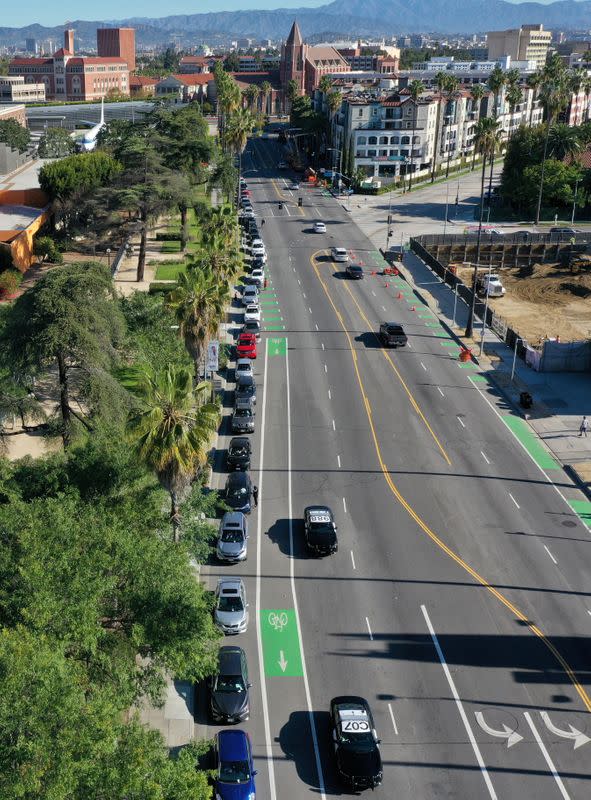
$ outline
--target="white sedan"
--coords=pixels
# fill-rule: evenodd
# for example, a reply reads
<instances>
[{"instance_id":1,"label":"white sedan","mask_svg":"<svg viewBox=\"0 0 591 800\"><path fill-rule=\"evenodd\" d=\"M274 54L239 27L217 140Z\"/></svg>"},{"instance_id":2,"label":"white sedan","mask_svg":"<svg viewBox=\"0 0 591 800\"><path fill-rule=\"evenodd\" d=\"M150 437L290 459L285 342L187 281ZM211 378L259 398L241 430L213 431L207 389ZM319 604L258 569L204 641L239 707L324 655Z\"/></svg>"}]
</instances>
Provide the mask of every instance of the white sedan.
<instances>
[{"instance_id":1,"label":"white sedan","mask_svg":"<svg viewBox=\"0 0 591 800\"><path fill-rule=\"evenodd\" d=\"M265 278L263 269L259 268L256 268L251 271L249 278L250 282L259 288L263 287Z\"/></svg>"},{"instance_id":2,"label":"white sedan","mask_svg":"<svg viewBox=\"0 0 591 800\"><path fill-rule=\"evenodd\" d=\"M263 259L263 263L266 263L267 259L267 255L265 245L261 239L253 239L251 246L251 255L254 257Z\"/></svg>"},{"instance_id":3,"label":"white sedan","mask_svg":"<svg viewBox=\"0 0 591 800\"><path fill-rule=\"evenodd\" d=\"M331 255L334 262L348 262L349 258L347 249L340 247L331 247Z\"/></svg>"},{"instance_id":4,"label":"white sedan","mask_svg":"<svg viewBox=\"0 0 591 800\"><path fill-rule=\"evenodd\" d=\"M255 321L260 323L261 315L260 309L258 305L254 304L250 304L245 308L244 317L244 323L248 322Z\"/></svg>"},{"instance_id":5,"label":"white sedan","mask_svg":"<svg viewBox=\"0 0 591 800\"><path fill-rule=\"evenodd\" d=\"M320 221L315 221L313 229L315 233L326 233L326 226L324 222Z\"/></svg>"}]
</instances>

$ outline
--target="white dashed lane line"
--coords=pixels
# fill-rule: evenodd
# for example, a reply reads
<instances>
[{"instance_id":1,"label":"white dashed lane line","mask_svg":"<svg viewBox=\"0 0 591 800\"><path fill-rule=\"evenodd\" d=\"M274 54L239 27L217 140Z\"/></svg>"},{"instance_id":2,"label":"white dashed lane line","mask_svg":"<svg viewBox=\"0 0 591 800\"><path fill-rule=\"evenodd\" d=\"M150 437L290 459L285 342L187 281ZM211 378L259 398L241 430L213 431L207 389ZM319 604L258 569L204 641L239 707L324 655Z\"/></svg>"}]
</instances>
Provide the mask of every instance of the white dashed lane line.
<instances>
[{"instance_id":1,"label":"white dashed lane line","mask_svg":"<svg viewBox=\"0 0 591 800\"><path fill-rule=\"evenodd\" d=\"M373 641L373 635L369 621L368 617L366 616L365 618L367 627L368 629L370 640Z\"/></svg>"},{"instance_id":2,"label":"white dashed lane line","mask_svg":"<svg viewBox=\"0 0 591 800\"><path fill-rule=\"evenodd\" d=\"M557 565L558 562L549 549L546 545L543 545L547 553L555 565Z\"/></svg>"},{"instance_id":3,"label":"white dashed lane line","mask_svg":"<svg viewBox=\"0 0 591 800\"><path fill-rule=\"evenodd\" d=\"M519 505L511 493L509 493L509 496L517 508L519 509L520 507Z\"/></svg>"},{"instance_id":4,"label":"white dashed lane line","mask_svg":"<svg viewBox=\"0 0 591 800\"><path fill-rule=\"evenodd\" d=\"M350 552L353 569L356 570L356 566L354 556L352 549Z\"/></svg>"},{"instance_id":5,"label":"white dashed lane line","mask_svg":"<svg viewBox=\"0 0 591 800\"><path fill-rule=\"evenodd\" d=\"M458 416L457 415L457 419L461 426L464 428L466 427L464 423L460 417Z\"/></svg>"},{"instance_id":6,"label":"white dashed lane line","mask_svg":"<svg viewBox=\"0 0 591 800\"><path fill-rule=\"evenodd\" d=\"M486 455L483 451L480 451L483 458L486 462L488 464L492 463L489 460Z\"/></svg>"}]
</instances>

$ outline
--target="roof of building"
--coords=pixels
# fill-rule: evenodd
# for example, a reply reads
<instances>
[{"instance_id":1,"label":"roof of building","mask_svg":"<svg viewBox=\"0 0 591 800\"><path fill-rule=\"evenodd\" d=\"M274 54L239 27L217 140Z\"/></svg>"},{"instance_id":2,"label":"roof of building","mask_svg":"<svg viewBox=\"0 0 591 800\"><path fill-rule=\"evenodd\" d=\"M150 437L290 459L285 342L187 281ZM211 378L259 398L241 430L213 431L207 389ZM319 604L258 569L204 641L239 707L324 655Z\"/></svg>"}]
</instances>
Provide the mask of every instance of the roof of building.
<instances>
[{"instance_id":1,"label":"roof of building","mask_svg":"<svg viewBox=\"0 0 591 800\"><path fill-rule=\"evenodd\" d=\"M132 75L129 81L130 86L152 86L157 84L161 79L146 76L142 76Z\"/></svg>"},{"instance_id":2,"label":"roof of building","mask_svg":"<svg viewBox=\"0 0 591 800\"><path fill-rule=\"evenodd\" d=\"M233 72L231 73L241 88L245 88L250 85L259 85L265 82L265 81L270 83L273 89L279 89L279 73L276 69L269 71L263 71L251 72L247 71L241 72Z\"/></svg>"},{"instance_id":3,"label":"roof of building","mask_svg":"<svg viewBox=\"0 0 591 800\"><path fill-rule=\"evenodd\" d=\"M286 46L292 45L298 47L303 43L303 39L297 22L298 21L294 20L292 27L288 35L286 42Z\"/></svg>"},{"instance_id":4,"label":"roof of building","mask_svg":"<svg viewBox=\"0 0 591 800\"><path fill-rule=\"evenodd\" d=\"M46 58L24 57L16 57L9 62L9 66L44 65L48 65L52 63L53 59L50 57Z\"/></svg>"},{"instance_id":5,"label":"roof of building","mask_svg":"<svg viewBox=\"0 0 591 800\"><path fill-rule=\"evenodd\" d=\"M57 50L57 51L53 53L53 57L56 58L60 58L66 56L70 57L74 55L74 53L64 48L61 48Z\"/></svg>"},{"instance_id":6,"label":"roof of building","mask_svg":"<svg viewBox=\"0 0 591 800\"><path fill-rule=\"evenodd\" d=\"M319 65L323 62L327 62L331 65L336 64L350 70L350 66L348 63L334 47L328 46L309 46L306 50L306 59L315 66Z\"/></svg>"},{"instance_id":7,"label":"roof of building","mask_svg":"<svg viewBox=\"0 0 591 800\"><path fill-rule=\"evenodd\" d=\"M210 56L182 56L180 60L180 64L208 65L213 61L221 60L224 56L218 56L212 55Z\"/></svg>"},{"instance_id":8,"label":"roof of building","mask_svg":"<svg viewBox=\"0 0 591 800\"><path fill-rule=\"evenodd\" d=\"M215 76L211 73L186 74L175 74L168 76L176 79L183 84L187 86L202 85L206 84L215 80ZM165 78L161 80L167 80Z\"/></svg>"},{"instance_id":9,"label":"roof of building","mask_svg":"<svg viewBox=\"0 0 591 800\"><path fill-rule=\"evenodd\" d=\"M69 59L68 66L72 65L77 66L90 65L113 64L120 65L123 67L127 68L127 62L125 59L118 57L85 57L74 57Z\"/></svg>"}]
</instances>

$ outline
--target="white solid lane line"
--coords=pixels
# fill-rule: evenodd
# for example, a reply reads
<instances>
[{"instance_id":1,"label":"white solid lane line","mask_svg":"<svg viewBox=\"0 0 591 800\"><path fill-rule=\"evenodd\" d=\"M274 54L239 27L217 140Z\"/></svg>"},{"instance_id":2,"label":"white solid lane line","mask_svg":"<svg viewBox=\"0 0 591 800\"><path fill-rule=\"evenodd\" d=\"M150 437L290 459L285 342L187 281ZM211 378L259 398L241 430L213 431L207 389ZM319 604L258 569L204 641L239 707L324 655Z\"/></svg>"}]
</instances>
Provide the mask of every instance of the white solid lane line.
<instances>
[{"instance_id":1,"label":"white solid lane line","mask_svg":"<svg viewBox=\"0 0 591 800\"><path fill-rule=\"evenodd\" d=\"M295 563L293 543L293 517L292 494L292 459L291 436L291 407L289 361L288 348L286 346L286 372L287 394L287 429L288 452L287 456L288 476L288 509L289 521L288 528L289 532L290 580L297 629L299 637L303 677L310 729L312 737L319 787L319 793L321 800L326 800L324 777L321 762L315 721L307 670L303 638L300 620L295 581Z\"/></svg>"},{"instance_id":2,"label":"white solid lane line","mask_svg":"<svg viewBox=\"0 0 591 800\"><path fill-rule=\"evenodd\" d=\"M558 562L549 549L546 545L543 545L547 553L555 565L557 565Z\"/></svg>"},{"instance_id":3,"label":"white solid lane line","mask_svg":"<svg viewBox=\"0 0 591 800\"><path fill-rule=\"evenodd\" d=\"M262 417L261 440L259 463L259 477L258 481L259 493L259 506L257 516L256 578L255 606L256 612L256 627L259 668L265 737L266 760L268 769L271 800L276 800L276 789L271 735L270 728L267 693L261 630L260 625L261 591L262 556L262 525L263 483L264 477L263 460L265 437L265 426L267 383L268 341L267 339L265 350L263 386Z\"/></svg>"},{"instance_id":4,"label":"white solid lane line","mask_svg":"<svg viewBox=\"0 0 591 800\"><path fill-rule=\"evenodd\" d=\"M531 729L535 739L558 786L560 793L564 800L570 800L570 797L566 790L562 781L538 731L534 724L532 719L528 711L524 711L524 715Z\"/></svg>"},{"instance_id":5,"label":"white solid lane line","mask_svg":"<svg viewBox=\"0 0 591 800\"><path fill-rule=\"evenodd\" d=\"M395 734L398 735L398 731L393 711L392 707L390 703L388 703L388 707Z\"/></svg>"},{"instance_id":6,"label":"white solid lane line","mask_svg":"<svg viewBox=\"0 0 591 800\"><path fill-rule=\"evenodd\" d=\"M369 621L367 615L365 618L369 634L370 640L373 641L373 636Z\"/></svg>"},{"instance_id":7,"label":"white solid lane line","mask_svg":"<svg viewBox=\"0 0 591 800\"><path fill-rule=\"evenodd\" d=\"M491 463L484 452L482 451L480 451L483 457L487 464L489 464Z\"/></svg>"},{"instance_id":8,"label":"white solid lane line","mask_svg":"<svg viewBox=\"0 0 591 800\"><path fill-rule=\"evenodd\" d=\"M352 549L350 552L353 569L356 570L356 568L354 556Z\"/></svg>"},{"instance_id":9,"label":"white solid lane line","mask_svg":"<svg viewBox=\"0 0 591 800\"><path fill-rule=\"evenodd\" d=\"M458 421L461 425L461 426L465 428L466 427L464 423L460 417L458 415L457 417Z\"/></svg>"},{"instance_id":10,"label":"white solid lane line","mask_svg":"<svg viewBox=\"0 0 591 800\"><path fill-rule=\"evenodd\" d=\"M461 719L465 728L486 786L488 790L491 800L497 800L497 796L477 742L451 674L438 640L438 639L425 606L421 604L421 609L444 673L453 696Z\"/></svg>"},{"instance_id":11,"label":"white solid lane line","mask_svg":"<svg viewBox=\"0 0 591 800\"><path fill-rule=\"evenodd\" d=\"M509 495L511 499L517 508L519 509L520 507L519 505L511 493L509 493Z\"/></svg>"}]
</instances>

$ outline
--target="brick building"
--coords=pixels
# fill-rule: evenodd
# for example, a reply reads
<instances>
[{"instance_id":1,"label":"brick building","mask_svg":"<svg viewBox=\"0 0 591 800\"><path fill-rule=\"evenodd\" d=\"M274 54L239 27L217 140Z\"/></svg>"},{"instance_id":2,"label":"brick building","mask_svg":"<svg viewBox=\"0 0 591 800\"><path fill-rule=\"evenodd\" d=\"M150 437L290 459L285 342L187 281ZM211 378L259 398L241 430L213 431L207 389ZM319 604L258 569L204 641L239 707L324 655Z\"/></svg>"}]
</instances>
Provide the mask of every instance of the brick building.
<instances>
[{"instance_id":1,"label":"brick building","mask_svg":"<svg viewBox=\"0 0 591 800\"><path fill-rule=\"evenodd\" d=\"M132 28L99 28L97 31L97 56L105 58L109 58L113 57L122 58L127 64L129 72L134 72L136 64L135 43L135 30Z\"/></svg>"},{"instance_id":2,"label":"brick building","mask_svg":"<svg viewBox=\"0 0 591 800\"><path fill-rule=\"evenodd\" d=\"M296 82L300 94L311 94L317 87L323 75L350 72L351 68L347 61L334 47L325 45L321 46L308 45L304 43L297 22L294 21L286 42L281 48L280 71L280 80L283 93L286 93L288 84L292 79Z\"/></svg>"},{"instance_id":3,"label":"brick building","mask_svg":"<svg viewBox=\"0 0 591 800\"><path fill-rule=\"evenodd\" d=\"M44 83L47 100L73 101L96 100L112 94L129 95L129 70L127 62L122 58L113 56L103 57L79 57L74 54L74 31L66 30L64 36L64 47L54 53L50 58L15 58L9 63L8 76L23 76L25 84Z\"/></svg>"}]
</instances>

